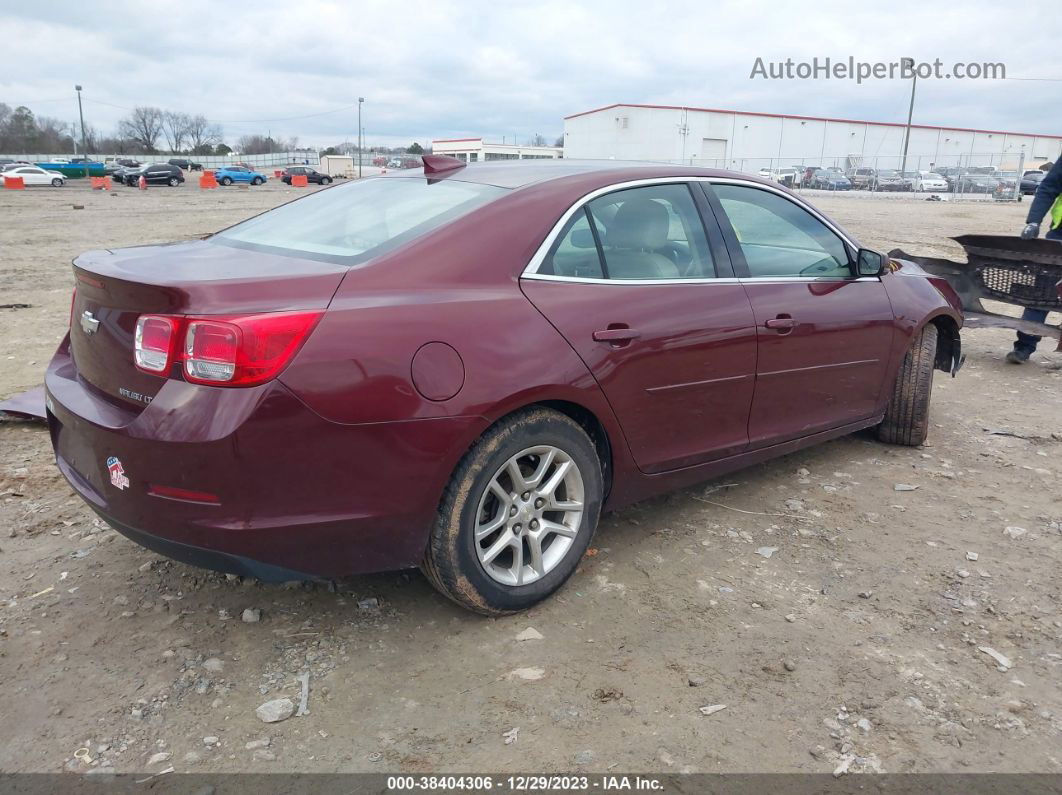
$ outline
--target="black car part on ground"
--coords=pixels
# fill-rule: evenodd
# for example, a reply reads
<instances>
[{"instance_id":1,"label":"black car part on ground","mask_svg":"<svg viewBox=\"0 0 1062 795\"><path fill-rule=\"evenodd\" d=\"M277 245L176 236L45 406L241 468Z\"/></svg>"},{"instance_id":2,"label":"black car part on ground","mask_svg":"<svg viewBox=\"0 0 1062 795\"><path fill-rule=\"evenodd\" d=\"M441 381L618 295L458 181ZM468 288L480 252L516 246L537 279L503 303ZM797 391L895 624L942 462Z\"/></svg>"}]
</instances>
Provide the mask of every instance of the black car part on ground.
<instances>
[{"instance_id":1,"label":"black car part on ground","mask_svg":"<svg viewBox=\"0 0 1062 795\"><path fill-rule=\"evenodd\" d=\"M997 327L1014 329L1028 334L1059 339L1058 350L1062 352L1062 334L1057 327L990 312L982 305L983 298L1051 312L1062 312L1062 244L1056 241L989 235L964 235L953 238L966 250L968 261L964 263L944 259L913 256L897 248L888 253L891 258L909 260L928 272L946 279L962 301L966 328Z\"/></svg>"}]
</instances>

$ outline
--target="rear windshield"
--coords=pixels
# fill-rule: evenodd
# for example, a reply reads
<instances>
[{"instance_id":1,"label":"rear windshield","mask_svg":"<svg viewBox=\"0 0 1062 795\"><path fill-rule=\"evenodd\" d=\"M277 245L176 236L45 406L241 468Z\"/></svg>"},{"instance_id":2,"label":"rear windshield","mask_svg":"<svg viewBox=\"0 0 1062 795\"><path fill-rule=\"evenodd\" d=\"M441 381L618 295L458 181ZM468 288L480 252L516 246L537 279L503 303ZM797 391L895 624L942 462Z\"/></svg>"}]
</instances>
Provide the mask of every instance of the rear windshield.
<instances>
[{"instance_id":1,"label":"rear windshield","mask_svg":"<svg viewBox=\"0 0 1062 795\"><path fill-rule=\"evenodd\" d=\"M238 246L353 264L385 252L426 233L506 193L505 188L448 180L431 183L422 178L370 178L319 191L270 211L218 233L212 240Z\"/></svg>"}]
</instances>

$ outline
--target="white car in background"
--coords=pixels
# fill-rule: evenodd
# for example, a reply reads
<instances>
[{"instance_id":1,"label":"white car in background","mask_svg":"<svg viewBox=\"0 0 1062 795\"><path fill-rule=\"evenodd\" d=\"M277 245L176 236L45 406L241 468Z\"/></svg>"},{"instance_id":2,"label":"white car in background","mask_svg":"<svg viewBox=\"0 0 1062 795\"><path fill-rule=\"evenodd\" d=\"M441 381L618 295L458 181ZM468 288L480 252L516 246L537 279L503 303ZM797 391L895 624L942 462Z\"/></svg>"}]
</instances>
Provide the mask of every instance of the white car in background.
<instances>
[{"instance_id":1,"label":"white car in background","mask_svg":"<svg viewBox=\"0 0 1062 795\"><path fill-rule=\"evenodd\" d=\"M66 181L66 177L61 173L54 171L49 171L33 165L23 165L3 171L3 177L21 177L26 186L35 185L50 185L54 187L62 187Z\"/></svg>"},{"instance_id":2,"label":"white car in background","mask_svg":"<svg viewBox=\"0 0 1062 795\"><path fill-rule=\"evenodd\" d=\"M934 172L925 171L911 172L911 177L907 179L905 173L905 180L911 184L914 191L919 192L948 192L948 184L944 177Z\"/></svg>"}]
</instances>

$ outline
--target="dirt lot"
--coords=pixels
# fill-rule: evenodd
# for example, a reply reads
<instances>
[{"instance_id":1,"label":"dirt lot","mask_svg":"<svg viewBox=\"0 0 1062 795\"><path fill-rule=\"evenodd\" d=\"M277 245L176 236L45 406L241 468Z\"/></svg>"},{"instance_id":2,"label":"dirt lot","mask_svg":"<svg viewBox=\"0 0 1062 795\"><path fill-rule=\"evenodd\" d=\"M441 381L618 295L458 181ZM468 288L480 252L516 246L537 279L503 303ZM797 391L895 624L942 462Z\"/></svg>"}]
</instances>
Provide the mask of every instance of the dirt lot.
<instances>
[{"instance_id":1,"label":"dirt lot","mask_svg":"<svg viewBox=\"0 0 1062 795\"><path fill-rule=\"evenodd\" d=\"M42 426L0 422L0 680L4 685L0 770L11 771L161 770L194 771L835 771L1062 771L1062 434L1062 358L1047 346L1024 368L1003 363L1011 333L981 330L965 334L966 366L954 381L937 373L930 443L923 449L887 447L859 434L602 518L595 550L559 595L525 615L490 621L463 612L434 593L417 571L362 577L330 585L261 585L171 563L132 544L93 518L56 472ZM201 192L195 187L91 193L83 186L0 193L0 303L30 303L31 308L0 311L0 398L36 385L67 324L71 286L69 262L79 251L198 236L286 200L298 191L271 183L259 189ZM1015 233L1028 206L825 197L815 201L873 247L961 258L948 236L971 232ZM301 672L309 672L309 715L265 725L254 712L267 699L298 695ZM261 611L259 622L242 621L245 609ZM73 757L87 747L92 765ZM541 639L518 640L531 627Z\"/></svg>"}]
</instances>

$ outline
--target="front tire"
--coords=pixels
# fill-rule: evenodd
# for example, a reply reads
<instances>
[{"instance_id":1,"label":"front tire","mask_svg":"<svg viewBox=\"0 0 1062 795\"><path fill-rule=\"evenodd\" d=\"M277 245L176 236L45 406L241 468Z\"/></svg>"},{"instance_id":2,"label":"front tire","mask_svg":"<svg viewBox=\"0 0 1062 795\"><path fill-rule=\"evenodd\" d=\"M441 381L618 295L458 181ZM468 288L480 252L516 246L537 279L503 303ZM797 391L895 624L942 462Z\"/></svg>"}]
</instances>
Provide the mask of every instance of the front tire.
<instances>
[{"instance_id":1,"label":"front tire","mask_svg":"<svg viewBox=\"0 0 1062 795\"><path fill-rule=\"evenodd\" d=\"M332 179L328 177L325 177L320 180L320 184L323 185L327 185L331 184L332 180Z\"/></svg>"},{"instance_id":2,"label":"front tire","mask_svg":"<svg viewBox=\"0 0 1062 795\"><path fill-rule=\"evenodd\" d=\"M61 187L64 185L64 181L59 178L53 178L51 181L51 185L54 187Z\"/></svg>"},{"instance_id":3,"label":"front tire","mask_svg":"<svg viewBox=\"0 0 1062 795\"><path fill-rule=\"evenodd\" d=\"M255 177L257 178L252 179L251 184L256 186L260 185L265 181L261 178Z\"/></svg>"},{"instance_id":4,"label":"front tire","mask_svg":"<svg viewBox=\"0 0 1062 795\"><path fill-rule=\"evenodd\" d=\"M464 608L486 615L504 615L527 609L555 592L573 574L596 529L603 495L602 468L593 442L582 427L565 415L545 408L531 408L510 416L487 431L463 457L444 492L421 568L434 587Z\"/></svg>"},{"instance_id":5,"label":"front tire","mask_svg":"<svg viewBox=\"0 0 1062 795\"><path fill-rule=\"evenodd\" d=\"M888 443L915 446L921 445L928 435L929 411L937 344L937 327L932 323L927 323L914 339L898 372L892 395L884 417L877 429L877 435L880 440Z\"/></svg>"}]
</instances>

